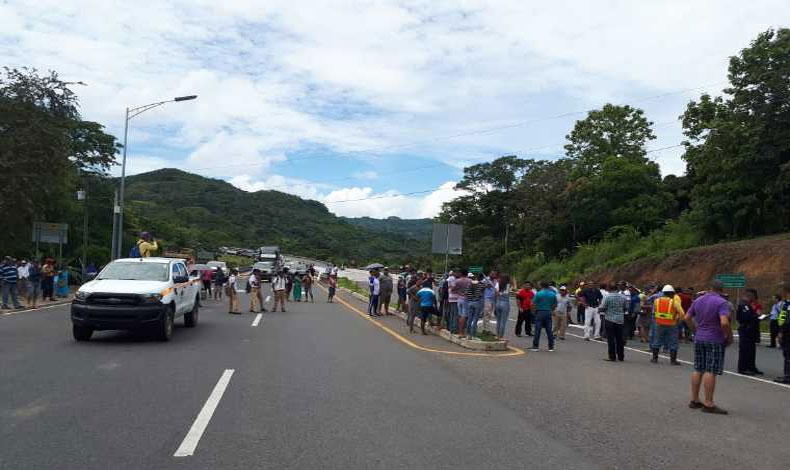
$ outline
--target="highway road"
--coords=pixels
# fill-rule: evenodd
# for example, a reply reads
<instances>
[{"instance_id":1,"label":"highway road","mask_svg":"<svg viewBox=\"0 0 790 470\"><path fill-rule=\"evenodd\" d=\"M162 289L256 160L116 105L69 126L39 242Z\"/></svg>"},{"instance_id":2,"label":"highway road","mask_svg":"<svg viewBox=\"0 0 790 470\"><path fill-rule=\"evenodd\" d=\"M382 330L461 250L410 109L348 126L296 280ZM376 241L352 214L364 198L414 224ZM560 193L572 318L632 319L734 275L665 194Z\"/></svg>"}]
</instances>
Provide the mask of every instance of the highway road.
<instances>
[{"instance_id":1,"label":"highway road","mask_svg":"<svg viewBox=\"0 0 790 470\"><path fill-rule=\"evenodd\" d=\"M605 345L570 337L554 352L522 353L529 340L514 337L515 352L475 355L432 336L410 335L398 318L371 320L359 313L365 306L349 297L346 303L325 304L322 291L316 304L289 303L287 313L228 315L226 305L207 300L197 329L179 327L168 344L125 332L100 332L89 344L72 341L67 305L0 317L0 469L237 469L260 468L295 469L662 468L785 468L790 455L783 436L790 435L790 388L732 375L721 377L716 401L732 413L728 416L711 416L687 409L690 367L652 366L647 355L627 351L626 363L604 363Z\"/></svg>"}]
</instances>

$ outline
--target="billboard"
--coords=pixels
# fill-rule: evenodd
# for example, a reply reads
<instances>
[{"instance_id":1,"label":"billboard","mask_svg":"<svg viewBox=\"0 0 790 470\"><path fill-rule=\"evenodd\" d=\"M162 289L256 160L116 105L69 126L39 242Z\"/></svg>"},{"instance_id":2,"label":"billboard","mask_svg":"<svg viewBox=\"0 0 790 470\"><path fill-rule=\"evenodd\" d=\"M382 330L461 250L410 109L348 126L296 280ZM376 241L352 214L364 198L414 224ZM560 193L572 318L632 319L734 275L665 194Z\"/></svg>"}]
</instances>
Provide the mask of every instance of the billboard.
<instances>
[{"instance_id":1,"label":"billboard","mask_svg":"<svg viewBox=\"0 0 790 470\"><path fill-rule=\"evenodd\" d=\"M32 239L33 242L60 244L68 244L68 224L58 223L34 222L33 228Z\"/></svg>"}]
</instances>

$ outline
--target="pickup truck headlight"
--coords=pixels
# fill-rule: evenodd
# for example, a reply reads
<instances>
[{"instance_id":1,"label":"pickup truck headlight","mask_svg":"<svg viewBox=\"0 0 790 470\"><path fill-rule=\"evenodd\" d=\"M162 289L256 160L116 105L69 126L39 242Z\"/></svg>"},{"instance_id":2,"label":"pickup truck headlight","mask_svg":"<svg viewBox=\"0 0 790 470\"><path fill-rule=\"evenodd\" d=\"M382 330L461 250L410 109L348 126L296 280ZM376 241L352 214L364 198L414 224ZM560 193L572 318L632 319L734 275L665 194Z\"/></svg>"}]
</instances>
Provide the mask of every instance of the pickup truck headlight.
<instances>
[{"instance_id":1,"label":"pickup truck headlight","mask_svg":"<svg viewBox=\"0 0 790 470\"><path fill-rule=\"evenodd\" d=\"M145 294L141 296L141 302L144 304L157 304L161 302L162 296L159 294Z\"/></svg>"},{"instance_id":2,"label":"pickup truck headlight","mask_svg":"<svg viewBox=\"0 0 790 470\"><path fill-rule=\"evenodd\" d=\"M81 291L80 292L79 290L75 293L74 300L78 302L82 302L86 301L89 295L87 292Z\"/></svg>"}]
</instances>

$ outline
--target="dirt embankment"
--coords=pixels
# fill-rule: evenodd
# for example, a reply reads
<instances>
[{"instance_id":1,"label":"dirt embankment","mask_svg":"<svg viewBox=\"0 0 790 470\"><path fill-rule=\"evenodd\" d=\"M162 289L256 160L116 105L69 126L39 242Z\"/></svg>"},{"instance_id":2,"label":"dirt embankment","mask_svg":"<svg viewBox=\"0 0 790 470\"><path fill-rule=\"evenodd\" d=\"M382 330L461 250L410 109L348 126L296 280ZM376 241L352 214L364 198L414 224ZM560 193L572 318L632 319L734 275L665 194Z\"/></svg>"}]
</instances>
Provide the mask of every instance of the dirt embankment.
<instances>
[{"instance_id":1,"label":"dirt embankment","mask_svg":"<svg viewBox=\"0 0 790 470\"><path fill-rule=\"evenodd\" d=\"M717 274L728 273L745 273L747 286L758 289L761 298L766 299L771 295L779 292L785 282L790 283L790 234L780 235L728 243L724 243L685 250L672 254L659 261L643 259L618 267L597 272L585 277L603 282L613 282L619 280L625 280L640 286L652 284L669 284L682 287L692 287L702 290Z\"/></svg>"}]
</instances>

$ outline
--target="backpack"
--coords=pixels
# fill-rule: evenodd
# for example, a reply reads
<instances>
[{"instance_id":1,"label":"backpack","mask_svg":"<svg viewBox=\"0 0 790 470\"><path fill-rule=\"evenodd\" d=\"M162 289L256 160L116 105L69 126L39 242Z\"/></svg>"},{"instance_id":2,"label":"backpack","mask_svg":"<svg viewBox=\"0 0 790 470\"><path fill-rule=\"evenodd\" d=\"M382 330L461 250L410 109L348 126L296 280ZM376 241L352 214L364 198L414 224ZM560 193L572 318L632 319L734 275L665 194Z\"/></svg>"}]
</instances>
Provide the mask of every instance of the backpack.
<instances>
[{"instance_id":1,"label":"backpack","mask_svg":"<svg viewBox=\"0 0 790 470\"><path fill-rule=\"evenodd\" d=\"M251 291L251 285L250 280L248 277L248 281L246 285L245 290L246 293L250 293Z\"/></svg>"},{"instance_id":2,"label":"backpack","mask_svg":"<svg viewBox=\"0 0 790 470\"><path fill-rule=\"evenodd\" d=\"M141 258L142 256L139 247L139 243L138 241L131 249L129 253L129 258Z\"/></svg>"}]
</instances>

